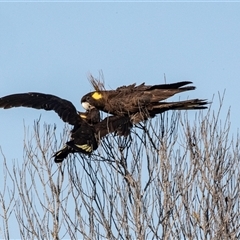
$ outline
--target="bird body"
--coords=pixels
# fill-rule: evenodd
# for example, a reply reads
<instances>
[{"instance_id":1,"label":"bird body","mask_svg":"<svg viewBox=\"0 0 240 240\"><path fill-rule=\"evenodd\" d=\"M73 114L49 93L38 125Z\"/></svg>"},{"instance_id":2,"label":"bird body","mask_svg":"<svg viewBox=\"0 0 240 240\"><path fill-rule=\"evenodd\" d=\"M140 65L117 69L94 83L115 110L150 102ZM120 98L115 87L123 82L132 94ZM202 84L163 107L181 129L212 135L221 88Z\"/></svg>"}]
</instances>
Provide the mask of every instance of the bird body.
<instances>
[{"instance_id":1,"label":"bird body","mask_svg":"<svg viewBox=\"0 0 240 240\"><path fill-rule=\"evenodd\" d=\"M85 113L77 111L74 105L69 101L58 97L54 95L34 92L15 94L10 95L0 98L0 108L25 107L55 111L63 121L73 126L71 133L71 138L64 147L53 155L55 162L61 162L67 157L69 153L73 153L78 152L86 154L90 154L97 149L101 138L105 136L109 133L115 133L119 135L128 136L133 125L142 121L169 110L179 110L202 109L207 108L206 104L208 104L206 100L196 99L174 102L165 102L164 100L178 93L196 89L194 86L185 86L193 82L186 81L169 84L163 84L150 86L143 84L138 85L134 84L120 87L115 90L111 90L107 91L100 87L102 83L92 80L95 91L89 93L82 97L81 101L83 106L87 110ZM108 116L101 122L99 110L112 114L114 116Z\"/></svg>"},{"instance_id":2,"label":"bird body","mask_svg":"<svg viewBox=\"0 0 240 240\"><path fill-rule=\"evenodd\" d=\"M26 107L38 109L43 109L49 111L51 110L56 112L63 121L72 125L73 125L73 129L71 131L71 138L62 149L57 152L52 156L55 157L55 162L61 162L67 157L69 153L73 153L78 152L86 154L90 154L99 147L98 145L101 138L112 132L112 133L116 132L120 135L125 135L129 134L132 125L129 118L125 117L113 116L107 117L102 121L100 121L100 113L96 108L92 108L85 112L78 112L73 104L69 101L50 94L39 93L35 92L26 93L14 94L10 95L0 98L0 108L8 109L15 107Z\"/></svg>"},{"instance_id":3,"label":"bird body","mask_svg":"<svg viewBox=\"0 0 240 240\"><path fill-rule=\"evenodd\" d=\"M115 90L109 90L109 91L97 89L97 91L91 92L82 97L81 103L85 109L89 109L93 107L97 108L97 109L108 113L119 116L127 116L134 117L139 120L132 122L135 123L147 119L168 110L202 109L206 108L207 100L201 100L197 99L175 102L164 102L162 101L178 93L196 89L194 86L185 86L192 83L188 81L184 81L170 84L163 84L150 86L143 84L138 85L134 84L120 87ZM94 86L97 84L93 84Z\"/></svg>"}]
</instances>

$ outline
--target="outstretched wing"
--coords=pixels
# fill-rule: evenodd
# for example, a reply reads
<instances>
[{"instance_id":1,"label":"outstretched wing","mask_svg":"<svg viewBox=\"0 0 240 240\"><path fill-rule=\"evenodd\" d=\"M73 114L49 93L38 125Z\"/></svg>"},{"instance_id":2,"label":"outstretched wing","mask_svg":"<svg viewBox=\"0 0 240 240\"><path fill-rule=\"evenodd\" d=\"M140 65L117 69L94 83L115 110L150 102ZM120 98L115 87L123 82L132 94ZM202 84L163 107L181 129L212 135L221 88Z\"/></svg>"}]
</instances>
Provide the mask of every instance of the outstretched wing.
<instances>
[{"instance_id":1,"label":"outstretched wing","mask_svg":"<svg viewBox=\"0 0 240 240\"><path fill-rule=\"evenodd\" d=\"M76 109L73 104L69 101L58 97L53 95L34 92L31 92L27 93L23 93L10 95L0 98L0 107L6 109L16 107L26 107L38 109L43 109L48 111L52 110L56 112L63 121L68 123L72 125L76 125L80 120L81 119L78 114Z\"/></svg>"}]
</instances>

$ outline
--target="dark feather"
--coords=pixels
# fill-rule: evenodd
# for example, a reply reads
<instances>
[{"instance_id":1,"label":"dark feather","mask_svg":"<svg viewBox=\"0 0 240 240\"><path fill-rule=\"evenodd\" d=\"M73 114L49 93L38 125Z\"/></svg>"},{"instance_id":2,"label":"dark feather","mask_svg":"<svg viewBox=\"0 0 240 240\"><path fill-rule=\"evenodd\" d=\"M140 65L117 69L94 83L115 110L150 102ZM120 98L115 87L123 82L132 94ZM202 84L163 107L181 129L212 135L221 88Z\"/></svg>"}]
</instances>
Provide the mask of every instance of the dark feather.
<instances>
[{"instance_id":1,"label":"dark feather","mask_svg":"<svg viewBox=\"0 0 240 240\"><path fill-rule=\"evenodd\" d=\"M80 119L76 109L73 104L69 101L58 97L53 95L33 92L28 92L30 93L25 93L9 95L4 97L0 98L0 108L4 108L6 109L14 107L26 107L38 109L43 109L48 111L52 110L56 112L63 121L69 123L69 124L74 125L78 124L79 120Z\"/></svg>"},{"instance_id":2,"label":"dark feather","mask_svg":"<svg viewBox=\"0 0 240 240\"><path fill-rule=\"evenodd\" d=\"M130 116L131 118L135 117L137 119L146 119L150 117L168 110L202 109L207 108L206 105L208 104L206 100L191 100L183 102L173 102L167 103L162 101L178 93L193 90L195 89L195 86L185 86L193 82L188 81L183 81L179 82L170 84L164 84L149 86L144 83L137 85L135 83L127 86L121 86L115 90L103 91L99 91L97 95L102 97L98 98L99 99L93 98L95 92L91 92L82 97L81 103L89 103L84 106L94 107L105 112L118 116ZM194 104L190 102L194 101Z\"/></svg>"},{"instance_id":3,"label":"dark feather","mask_svg":"<svg viewBox=\"0 0 240 240\"><path fill-rule=\"evenodd\" d=\"M6 109L14 107L26 107L38 109L43 109L49 111L53 110L58 114L63 121L68 123L74 126L71 132L71 140L67 142L65 146L60 150L53 155L54 159L57 163L61 162L71 153L79 152L85 154L90 154L97 149L100 139L108 134L108 133L115 132L120 135L129 135L131 126L130 118L124 117L107 117L101 123L99 110L94 108L84 113L77 111L73 104L69 101L58 97L53 95L40 93L22 93L20 94L16 94L10 95L0 98L0 108L4 108Z\"/></svg>"}]
</instances>

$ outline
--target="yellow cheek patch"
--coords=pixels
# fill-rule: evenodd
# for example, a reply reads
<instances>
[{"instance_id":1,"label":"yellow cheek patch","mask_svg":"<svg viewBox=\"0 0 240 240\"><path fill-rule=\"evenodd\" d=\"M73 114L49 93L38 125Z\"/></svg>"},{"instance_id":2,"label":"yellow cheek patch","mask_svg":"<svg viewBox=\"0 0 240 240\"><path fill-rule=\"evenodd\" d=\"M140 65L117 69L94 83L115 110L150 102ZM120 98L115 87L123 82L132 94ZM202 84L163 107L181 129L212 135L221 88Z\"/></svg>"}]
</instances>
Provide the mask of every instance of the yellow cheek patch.
<instances>
[{"instance_id":1,"label":"yellow cheek patch","mask_svg":"<svg viewBox=\"0 0 240 240\"><path fill-rule=\"evenodd\" d=\"M102 94L98 93L100 92L95 92L92 94L92 98L95 98L93 99L98 100L102 98Z\"/></svg>"}]
</instances>

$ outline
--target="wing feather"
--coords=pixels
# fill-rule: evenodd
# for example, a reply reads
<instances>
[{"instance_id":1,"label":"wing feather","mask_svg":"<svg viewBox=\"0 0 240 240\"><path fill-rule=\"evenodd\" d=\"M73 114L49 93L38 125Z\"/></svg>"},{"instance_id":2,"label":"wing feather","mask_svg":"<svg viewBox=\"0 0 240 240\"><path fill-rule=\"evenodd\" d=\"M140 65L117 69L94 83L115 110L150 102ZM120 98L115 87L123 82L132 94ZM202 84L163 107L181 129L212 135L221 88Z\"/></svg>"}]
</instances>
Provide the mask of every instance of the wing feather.
<instances>
[{"instance_id":1,"label":"wing feather","mask_svg":"<svg viewBox=\"0 0 240 240\"><path fill-rule=\"evenodd\" d=\"M0 98L0 107L6 109L16 107L27 107L37 109L43 109L47 111L55 111L62 120L72 125L76 125L81 120L74 105L69 101L50 94L46 94L34 92L30 92L28 93L13 94Z\"/></svg>"}]
</instances>

